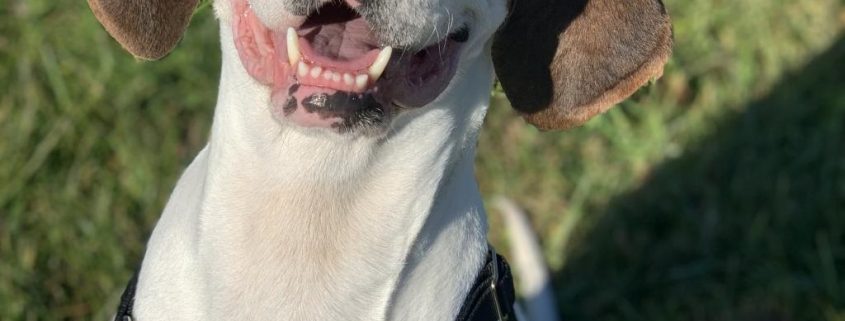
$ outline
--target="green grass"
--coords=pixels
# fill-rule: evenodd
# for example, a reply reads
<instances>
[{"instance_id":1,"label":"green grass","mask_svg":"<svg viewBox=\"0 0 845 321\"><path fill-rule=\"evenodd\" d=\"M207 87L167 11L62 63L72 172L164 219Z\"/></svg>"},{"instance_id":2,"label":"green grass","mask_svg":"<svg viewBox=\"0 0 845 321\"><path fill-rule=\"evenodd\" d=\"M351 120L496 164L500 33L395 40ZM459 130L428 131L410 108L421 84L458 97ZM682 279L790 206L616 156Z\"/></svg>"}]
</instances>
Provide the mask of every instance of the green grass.
<instances>
[{"instance_id":1,"label":"green grass","mask_svg":"<svg viewBox=\"0 0 845 321\"><path fill-rule=\"evenodd\" d=\"M845 13L839 0L788 0L672 1L666 3L674 20L676 48L664 77L627 102L578 129L561 133L541 133L517 118L497 93L481 137L477 172L484 195L508 194L529 210L553 272L561 311L568 320L845 320L845 39L842 35ZM179 173L206 141L215 99L219 64L216 23L208 9L200 10L178 51L159 63L136 63L100 29L82 1L10 0L0 5L0 194L0 320L82 320L105 318L142 254L143 246ZM494 214L492 239L504 249L506 240Z\"/></svg>"}]
</instances>

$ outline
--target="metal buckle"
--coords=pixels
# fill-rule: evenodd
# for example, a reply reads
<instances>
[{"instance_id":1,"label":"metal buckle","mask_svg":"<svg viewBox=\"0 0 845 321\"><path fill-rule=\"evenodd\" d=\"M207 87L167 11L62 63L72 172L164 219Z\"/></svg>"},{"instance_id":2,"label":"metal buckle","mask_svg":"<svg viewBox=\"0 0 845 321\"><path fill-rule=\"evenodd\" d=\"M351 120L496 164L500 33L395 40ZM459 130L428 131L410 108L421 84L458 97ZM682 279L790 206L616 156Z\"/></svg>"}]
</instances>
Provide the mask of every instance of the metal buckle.
<instances>
[{"instance_id":1,"label":"metal buckle","mask_svg":"<svg viewBox=\"0 0 845 321\"><path fill-rule=\"evenodd\" d=\"M493 247L488 244L490 251L493 266L492 270L493 274L492 280L490 286L492 293L496 311L497 317L497 321L506 321L503 314L503 310L501 306L501 302L497 288L497 282L499 277L498 264L498 257L494 247Z\"/></svg>"}]
</instances>

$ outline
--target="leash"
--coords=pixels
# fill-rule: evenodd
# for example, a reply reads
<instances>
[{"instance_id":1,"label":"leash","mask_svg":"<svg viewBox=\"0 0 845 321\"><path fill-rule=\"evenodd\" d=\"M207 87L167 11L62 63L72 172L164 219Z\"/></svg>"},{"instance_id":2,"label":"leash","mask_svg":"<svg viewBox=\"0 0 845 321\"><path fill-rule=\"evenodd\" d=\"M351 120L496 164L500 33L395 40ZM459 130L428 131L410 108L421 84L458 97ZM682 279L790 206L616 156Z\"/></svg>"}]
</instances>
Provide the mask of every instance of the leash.
<instances>
[{"instance_id":1,"label":"leash","mask_svg":"<svg viewBox=\"0 0 845 321\"><path fill-rule=\"evenodd\" d=\"M479 272L472 287L463 304L455 321L518 321L512 307L515 300L515 294L512 275L508 264L502 256L497 254L493 246L488 246L489 250L483 267ZM138 276L137 271L130 280L122 295L114 321L140 321L134 319L132 315Z\"/></svg>"}]
</instances>

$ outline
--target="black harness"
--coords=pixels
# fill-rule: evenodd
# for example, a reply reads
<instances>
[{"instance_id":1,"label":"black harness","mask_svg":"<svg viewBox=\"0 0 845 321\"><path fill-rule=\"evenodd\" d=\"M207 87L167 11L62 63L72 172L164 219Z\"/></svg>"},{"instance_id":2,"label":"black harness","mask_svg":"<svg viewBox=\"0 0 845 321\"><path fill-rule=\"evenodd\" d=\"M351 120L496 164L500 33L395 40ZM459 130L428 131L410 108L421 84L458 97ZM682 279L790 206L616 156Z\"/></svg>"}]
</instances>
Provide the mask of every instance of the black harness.
<instances>
[{"instance_id":1,"label":"black harness","mask_svg":"<svg viewBox=\"0 0 845 321\"><path fill-rule=\"evenodd\" d=\"M513 308L515 297L512 274L509 266L504 258L496 253L492 246L489 249L485 264L479 272L472 287L469 292L455 321L517 321ZM132 315L138 276L137 271L123 292L114 321L135 321Z\"/></svg>"}]
</instances>

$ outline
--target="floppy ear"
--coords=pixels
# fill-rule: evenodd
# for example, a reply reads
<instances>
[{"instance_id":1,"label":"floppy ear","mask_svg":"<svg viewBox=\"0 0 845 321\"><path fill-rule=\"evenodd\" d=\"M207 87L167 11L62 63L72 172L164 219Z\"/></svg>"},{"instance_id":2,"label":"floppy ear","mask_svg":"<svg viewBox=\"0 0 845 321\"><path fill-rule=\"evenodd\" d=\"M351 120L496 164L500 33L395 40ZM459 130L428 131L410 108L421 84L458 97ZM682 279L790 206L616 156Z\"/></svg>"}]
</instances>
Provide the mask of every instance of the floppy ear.
<instances>
[{"instance_id":1,"label":"floppy ear","mask_svg":"<svg viewBox=\"0 0 845 321\"><path fill-rule=\"evenodd\" d=\"M96 17L105 28L125 49L138 58L150 60L160 59L172 50L178 42L187 26L197 5L198 0L88 0L88 3Z\"/></svg>"},{"instance_id":2,"label":"floppy ear","mask_svg":"<svg viewBox=\"0 0 845 321\"><path fill-rule=\"evenodd\" d=\"M663 67L671 53L672 33L669 18L660 0L510 0L511 8L506 22L497 32L493 45L493 60L499 81L512 104L529 122L542 129L566 129L579 125L628 97L649 80L662 75Z\"/></svg>"}]
</instances>

